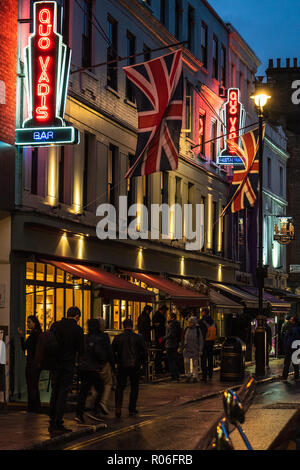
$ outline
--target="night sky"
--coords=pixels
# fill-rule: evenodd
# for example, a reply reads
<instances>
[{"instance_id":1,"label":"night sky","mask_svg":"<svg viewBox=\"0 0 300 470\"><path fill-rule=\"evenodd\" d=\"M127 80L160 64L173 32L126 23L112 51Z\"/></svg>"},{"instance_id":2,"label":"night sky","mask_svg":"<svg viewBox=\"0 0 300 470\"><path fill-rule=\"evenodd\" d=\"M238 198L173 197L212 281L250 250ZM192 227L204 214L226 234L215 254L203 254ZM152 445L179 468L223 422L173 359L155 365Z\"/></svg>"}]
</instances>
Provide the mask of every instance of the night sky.
<instances>
[{"instance_id":1,"label":"night sky","mask_svg":"<svg viewBox=\"0 0 300 470\"><path fill-rule=\"evenodd\" d=\"M294 0L253 0L249 1L239 0L208 0L211 5L225 22L231 22L258 57L263 64L258 71L258 75L264 75L268 62L268 58L279 58L283 59L284 66L286 57L297 57L300 64L300 17L299 12L300 0Z\"/></svg>"}]
</instances>

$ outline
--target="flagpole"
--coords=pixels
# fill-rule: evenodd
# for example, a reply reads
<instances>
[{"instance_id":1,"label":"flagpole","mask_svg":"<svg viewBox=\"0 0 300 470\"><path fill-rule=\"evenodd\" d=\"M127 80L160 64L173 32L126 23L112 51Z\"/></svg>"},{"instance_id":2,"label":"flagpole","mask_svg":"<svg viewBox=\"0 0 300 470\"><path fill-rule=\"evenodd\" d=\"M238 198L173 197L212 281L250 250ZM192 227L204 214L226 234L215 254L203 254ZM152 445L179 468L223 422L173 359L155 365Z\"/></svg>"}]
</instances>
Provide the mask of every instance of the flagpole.
<instances>
[{"instance_id":1,"label":"flagpole","mask_svg":"<svg viewBox=\"0 0 300 470\"><path fill-rule=\"evenodd\" d=\"M256 94L252 97L254 100L258 110L259 128L259 163L258 186L258 202L259 206L258 221L259 228L258 239L258 267L257 271L258 285L258 306L257 325L255 333L255 361L256 365L255 372L256 377L264 377L266 373L266 319L264 315L263 308L264 284L263 250L263 109L265 105L270 97L260 89L258 89Z\"/></svg>"}]
</instances>

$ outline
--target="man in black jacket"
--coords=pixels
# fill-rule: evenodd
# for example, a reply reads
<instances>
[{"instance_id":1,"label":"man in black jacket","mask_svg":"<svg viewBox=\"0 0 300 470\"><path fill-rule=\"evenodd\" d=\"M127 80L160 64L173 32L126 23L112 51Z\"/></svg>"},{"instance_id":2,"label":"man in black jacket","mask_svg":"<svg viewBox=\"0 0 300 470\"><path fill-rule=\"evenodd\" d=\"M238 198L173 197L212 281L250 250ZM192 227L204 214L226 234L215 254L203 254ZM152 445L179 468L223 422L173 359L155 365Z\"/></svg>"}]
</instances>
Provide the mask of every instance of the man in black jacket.
<instances>
[{"instance_id":1,"label":"man in black jacket","mask_svg":"<svg viewBox=\"0 0 300 470\"><path fill-rule=\"evenodd\" d=\"M73 431L64 427L63 422L63 417L68 394L72 386L75 369L75 363L77 356L82 354L84 350L84 340L83 329L77 324L81 315L80 309L74 306L68 309L66 318L54 323L51 328L57 340L59 348L59 359L56 370L51 371L51 383L52 389L50 401L50 419L49 430L50 434L59 434Z\"/></svg>"},{"instance_id":2,"label":"man in black jacket","mask_svg":"<svg viewBox=\"0 0 300 470\"><path fill-rule=\"evenodd\" d=\"M144 340L148 347L151 343L151 328L152 330L151 324L151 320L150 315L153 309L151 305L146 305L138 318L138 333L143 336Z\"/></svg>"},{"instance_id":3,"label":"man in black jacket","mask_svg":"<svg viewBox=\"0 0 300 470\"><path fill-rule=\"evenodd\" d=\"M115 361L117 365L117 382L115 396L115 402L116 408L115 413L117 418L121 417L121 411L123 400L123 393L127 382L127 378L129 377L131 385L129 404L129 415L133 415L137 414L136 405L138 397L140 372L141 366L147 361L147 351L143 336L133 333L133 323L131 319L127 319L123 321L124 332L114 338L112 345L115 357Z\"/></svg>"}]
</instances>

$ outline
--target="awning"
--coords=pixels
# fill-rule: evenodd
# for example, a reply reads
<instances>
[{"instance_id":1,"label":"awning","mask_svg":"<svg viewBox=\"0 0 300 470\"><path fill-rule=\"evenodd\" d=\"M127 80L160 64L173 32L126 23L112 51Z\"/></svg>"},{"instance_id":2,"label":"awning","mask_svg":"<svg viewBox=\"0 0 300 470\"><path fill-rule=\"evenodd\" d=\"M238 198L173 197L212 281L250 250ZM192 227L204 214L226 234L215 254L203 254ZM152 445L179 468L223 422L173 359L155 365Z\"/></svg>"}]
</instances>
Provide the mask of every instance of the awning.
<instances>
[{"instance_id":1,"label":"awning","mask_svg":"<svg viewBox=\"0 0 300 470\"><path fill-rule=\"evenodd\" d=\"M265 291L264 292L263 297L266 302L268 302L272 309L272 312L277 313L287 313L289 312L291 308L291 304L284 301L275 297L269 293ZM248 287L243 287L243 289L252 295L258 296L258 288L254 287L250 287L246 286Z\"/></svg>"},{"instance_id":2,"label":"awning","mask_svg":"<svg viewBox=\"0 0 300 470\"><path fill-rule=\"evenodd\" d=\"M218 292L213 289L210 289L209 292L210 303L218 309L222 310L223 315L224 314L240 314L243 312L244 308L243 306Z\"/></svg>"},{"instance_id":3,"label":"awning","mask_svg":"<svg viewBox=\"0 0 300 470\"><path fill-rule=\"evenodd\" d=\"M54 265L58 268L80 278L86 279L98 285L99 285L101 294L111 298L136 301L149 302L153 302L153 293L131 283L108 272L101 269L88 266L50 260L43 260L43 262Z\"/></svg>"},{"instance_id":4,"label":"awning","mask_svg":"<svg viewBox=\"0 0 300 470\"><path fill-rule=\"evenodd\" d=\"M249 294L249 293L242 290L235 286L224 284L215 283L211 283L212 286L230 296L232 296L239 301L240 301L248 308L258 309L258 299L256 296ZM266 308L267 306L266 302L265 301L263 307Z\"/></svg>"},{"instance_id":5,"label":"awning","mask_svg":"<svg viewBox=\"0 0 300 470\"><path fill-rule=\"evenodd\" d=\"M128 272L123 271L124 273L145 283L152 287L157 289L167 295L167 300L173 301L177 305L183 307L207 307L209 304L209 297L192 290L186 289L175 283L167 279L161 277L157 275L148 274L137 272Z\"/></svg>"}]
</instances>

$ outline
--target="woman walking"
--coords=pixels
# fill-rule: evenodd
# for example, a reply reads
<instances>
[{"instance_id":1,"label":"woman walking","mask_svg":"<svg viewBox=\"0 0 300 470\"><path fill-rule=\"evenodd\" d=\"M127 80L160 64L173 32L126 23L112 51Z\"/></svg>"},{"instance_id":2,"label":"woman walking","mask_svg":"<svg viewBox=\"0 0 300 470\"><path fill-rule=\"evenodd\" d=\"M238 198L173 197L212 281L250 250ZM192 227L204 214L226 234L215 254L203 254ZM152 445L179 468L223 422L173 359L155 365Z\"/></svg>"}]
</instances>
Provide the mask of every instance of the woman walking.
<instances>
[{"instance_id":1,"label":"woman walking","mask_svg":"<svg viewBox=\"0 0 300 470\"><path fill-rule=\"evenodd\" d=\"M27 319L27 327L30 331L29 337L25 340L24 334L20 326L17 331L20 337L22 350L27 352L27 357L25 373L26 377L27 386L28 404L28 412L39 413L41 408L39 387L40 369L36 367L35 360L36 350L39 337L42 331L38 318L34 315L30 315Z\"/></svg>"},{"instance_id":2,"label":"woman walking","mask_svg":"<svg viewBox=\"0 0 300 470\"><path fill-rule=\"evenodd\" d=\"M201 330L198 325L198 321L196 317L190 317L188 320L188 326L185 331L183 351L184 362L185 366L186 381L189 382L193 379L193 382L198 382L199 360L202 353L203 347L203 338Z\"/></svg>"}]
</instances>

